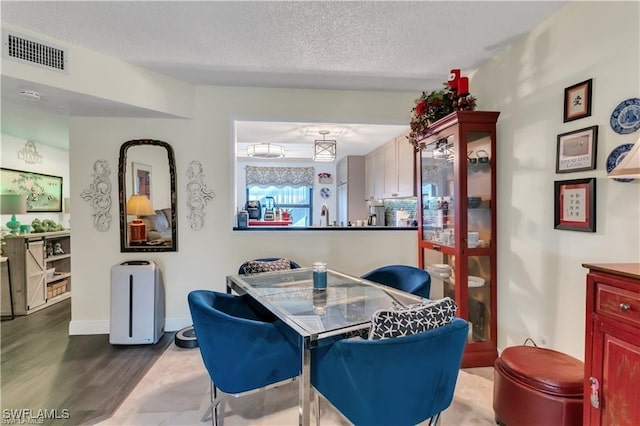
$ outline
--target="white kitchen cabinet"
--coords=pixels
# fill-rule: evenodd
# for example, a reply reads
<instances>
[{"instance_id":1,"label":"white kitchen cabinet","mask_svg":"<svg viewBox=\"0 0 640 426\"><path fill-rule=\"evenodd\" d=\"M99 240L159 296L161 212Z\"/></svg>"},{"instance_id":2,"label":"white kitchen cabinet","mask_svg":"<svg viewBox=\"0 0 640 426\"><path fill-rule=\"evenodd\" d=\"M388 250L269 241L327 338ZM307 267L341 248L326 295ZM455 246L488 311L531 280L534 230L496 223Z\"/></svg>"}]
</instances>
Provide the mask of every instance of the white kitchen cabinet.
<instances>
[{"instance_id":1,"label":"white kitchen cabinet","mask_svg":"<svg viewBox=\"0 0 640 426\"><path fill-rule=\"evenodd\" d=\"M372 185L368 194L367 199L372 200L381 200L384 196L384 145L371 153L371 163Z\"/></svg>"},{"instance_id":2,"label":"white kitchen cabinet","mask_svg":"<svg viewBox=\"0 0 640 426\"><path fill-rule=\"evenodd\" d=\"M398 197L407 197L416 196L415 161L415 154L413 145L407 140L406 133L396 137L397 155L396 161L397 175L397 188L396 192Z\"/></svg>"},{"instance_id":3,"label":"white kitchen cabinet","mask_svg":"<svg viewBox=\"0 0 640 426\"><path fill-rule=\"evenodd\" d=\"M374 185L375 187L374 178L374 158L373 153L369 153L369 154L365 156L365 199L370 200L374 198Z\"/></svg>"},{"instance_id":4,"label":"white kitchen cabinet","mask_svg":"<svg viewBox=\"0 0 640 426\"><path fill-rule=\"evenodd\" d=\"M415 157L413 147L408 141L406 137L406 132L389 141L381 148L383 152L383 166L378 169L375 173L382 173L383 179L383 187L381 195L375 198L391 199L396 198L411 197L416 195L415 186Z\"/></svg>"},{"instance_id":5,"label":"white kitchen cabinet","mask_svg":"<svg viewBox=\"0 0 640 426\"><path fill-rule=\"evenodd\" d=\"M384 166L383 171L384 181L383 194L381 198L392 198L396 196L398 184L397 183L398 172L397 167L397 148L395 138L394 139L386 143L383 147Z\"/></svg>"},{"instance_id":6,"label":"white kitchen cabinet","mask_svg":"<svg viewBox=\"0 0 640 426\"><path fill-rule=\"evenodd\" d=\"M365 156L346 156L338 163L337 170L338 182L337 191L338 195L337 200L337 219L338 225L347 226L349 222L355 223L358 220L362 220L366 219L368 214L367 207L365 200Z\"/></svg>"}]
</instances>

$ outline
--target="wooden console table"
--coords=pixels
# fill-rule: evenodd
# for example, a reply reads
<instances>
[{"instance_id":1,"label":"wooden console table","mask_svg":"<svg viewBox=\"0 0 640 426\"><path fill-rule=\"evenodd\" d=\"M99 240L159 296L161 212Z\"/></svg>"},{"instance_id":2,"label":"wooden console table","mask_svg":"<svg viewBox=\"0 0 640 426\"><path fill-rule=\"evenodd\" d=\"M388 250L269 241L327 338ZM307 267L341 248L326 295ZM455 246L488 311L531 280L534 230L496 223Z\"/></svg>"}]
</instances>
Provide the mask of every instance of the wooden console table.
<instances>
[{"instance_id":1,"label":"wooden console table","mask_svg":"<svg viewBox=\"0 0 640 426\"><path fill-rule=\"evenodd\" d=\"M584 402L583 425L640 425L640 263L612 263L610 264L582 264L589 270L587 280Z\"/></svg>"}]
</instances>

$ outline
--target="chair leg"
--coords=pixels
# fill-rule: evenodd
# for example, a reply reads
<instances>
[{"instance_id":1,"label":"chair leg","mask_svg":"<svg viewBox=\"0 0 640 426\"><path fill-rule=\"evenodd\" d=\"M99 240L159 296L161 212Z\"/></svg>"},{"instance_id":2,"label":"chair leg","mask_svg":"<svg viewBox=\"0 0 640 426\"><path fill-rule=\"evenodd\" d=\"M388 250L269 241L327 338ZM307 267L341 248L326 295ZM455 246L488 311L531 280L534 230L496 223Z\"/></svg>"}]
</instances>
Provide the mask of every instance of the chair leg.
<instances>
[{"instance_id":1,"label":"chair leg","mask_svg":"<svg viewBox=\"0 0 640 426\"><path fill-rule=\"evenodd\" d=\"M223 426L224 424L225 415L226 407L226 398L220 401L220 404L216 407L216 411L217 425L215 426ZM217 415L220 413L222 415Z\"/></svg>"},{"instance_id":2,"label":"chair leg","mask_svg":"<svg viewBox=\"0 0 640 426\"><path fill-rule=\"evenodd\" d=\"M218 396L217 395L217 389L212 381L211 384L211 393L210 391L211 398L211 402L210 406L206 409L201 421L203 423L211 419L213 426L219 426L217 422L220 422L220 426L223 424L222 419L219 418L218 413L218 407L221 403L224 408L224 393ZM224 410L222 410L223 416L224 418Z\"/></svg>"},{"instance_id":3,"label":"chair leg","mask_svg":"<svg viewBox=\"0 0 640 426\"><path fill-rule=\"evenodd\" d=\"M217 426L218 417L217 409L219 405L224 403L224 395L221 395L215 399L207 409L201 419L201 422L205 422L211 419L213 426Z\"/></svg>"},{"instance_id":4,"label":"chair leg","mask_svg":"<svg viewBox=\"0 0 640 426\"><path fill-rule=\"evenodd\" d=\"M435 426L438 424L440 416L441 413L438 413L432 417L431 418L429 424L429 426Z\"/></svg>"},{"instance_id":5,"label":"chair leg","mask_svg":"<svg viewBox=\"0 0 640 426\"><path fill-rule=\"evenodd\" d=\"M313 389L314 398L315 412L316 422L316 426L320 426L320 413L319 396L317 391Z\"/></svg>"}]
</instances>

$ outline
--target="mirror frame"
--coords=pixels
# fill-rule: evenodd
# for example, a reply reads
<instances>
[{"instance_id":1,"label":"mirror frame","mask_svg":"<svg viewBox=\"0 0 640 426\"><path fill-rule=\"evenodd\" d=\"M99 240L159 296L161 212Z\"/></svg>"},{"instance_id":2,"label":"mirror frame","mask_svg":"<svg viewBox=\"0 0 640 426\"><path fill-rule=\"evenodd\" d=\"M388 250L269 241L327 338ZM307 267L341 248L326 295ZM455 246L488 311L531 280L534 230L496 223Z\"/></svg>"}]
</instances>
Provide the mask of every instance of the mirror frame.
<instances>
[{"instance_id":1,"label":"mirror frame","mask_svg":"<svg viewBox=\"0 0 640 426\"><path fill-rule=\"evenodd\" d=\"M176 172L174 151L171 145L164 141L148 139L139 139L137 140L131 140L123 143L120 149L118 171L120 231L121 252L173 252L177 251L177 233ZM147 146L149 145L158 146L166 149L169 168L171 200L171 216L172 244L169 246L132 246L127 244L127 236L126 227L127 225L125 191L126 186L127 152L128 149L135 146Z\"/></svg>"}]
</instances>

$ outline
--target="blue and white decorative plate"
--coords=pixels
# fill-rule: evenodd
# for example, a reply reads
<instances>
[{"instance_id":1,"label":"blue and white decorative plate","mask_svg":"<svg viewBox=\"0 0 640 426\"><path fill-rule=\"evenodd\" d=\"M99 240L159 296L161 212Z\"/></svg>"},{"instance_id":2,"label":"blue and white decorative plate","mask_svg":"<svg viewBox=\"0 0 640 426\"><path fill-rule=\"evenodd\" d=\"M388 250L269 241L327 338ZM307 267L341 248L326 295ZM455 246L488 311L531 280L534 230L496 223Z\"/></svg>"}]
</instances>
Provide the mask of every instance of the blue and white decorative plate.
<instances>
[{"instance_id":1,"label":"blue and white decorative plate","mask_svg":"<svg viewBox=\"0 0 640 426\"><path fill-rule=\"evenodd\" d=\"M611 114L610 123L613 130L620 134L628 134L640 129L640 98L629 98L618 105Z\"/></svg>"},{"instance_id":2,"label":"blue and white decorative plate","mask_svg":"<svg viewBox=\"0 0 640 426\"><path fill-rule=\"evenodd\" d=\"M320 189L320 194L322 198L328 198L331 196L331 192L330 188L326 187L324 187Z\"/></svg>"},{"instance_id":3,"label":"blue and white decorative plate","mask_svg":"<svg viewBox=\"0 0 640 426\"><path fill-rule=\"evenodd\" d=\"M608 156L606 162L606 168L608 173L612 171L622 160L632 148L634 144L630 143L621 145L612 150ZM631 178L614 178L613 180L620 182L630 182L634 180Z\"/></svg>"}]
</instances>

